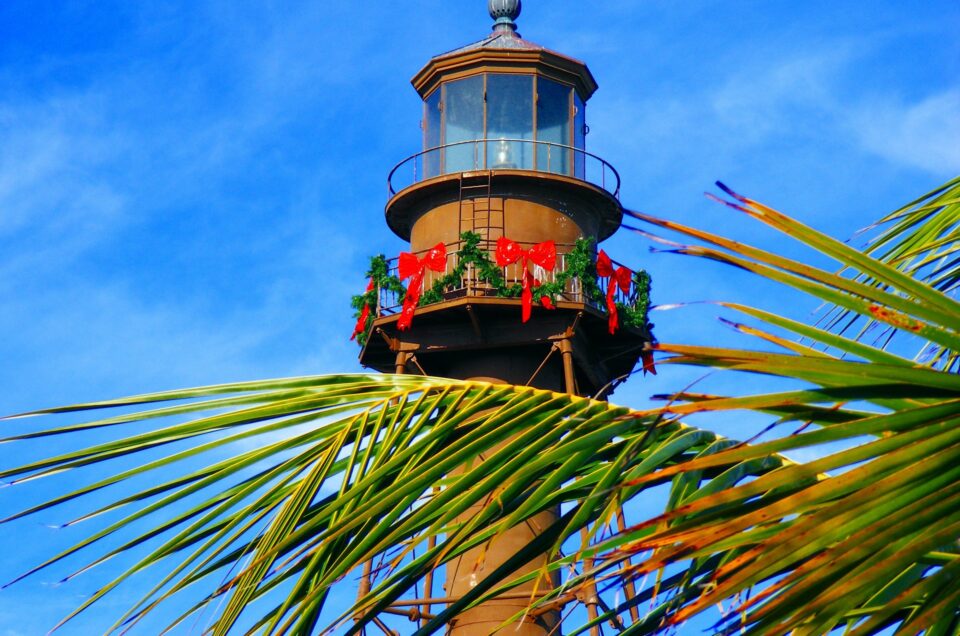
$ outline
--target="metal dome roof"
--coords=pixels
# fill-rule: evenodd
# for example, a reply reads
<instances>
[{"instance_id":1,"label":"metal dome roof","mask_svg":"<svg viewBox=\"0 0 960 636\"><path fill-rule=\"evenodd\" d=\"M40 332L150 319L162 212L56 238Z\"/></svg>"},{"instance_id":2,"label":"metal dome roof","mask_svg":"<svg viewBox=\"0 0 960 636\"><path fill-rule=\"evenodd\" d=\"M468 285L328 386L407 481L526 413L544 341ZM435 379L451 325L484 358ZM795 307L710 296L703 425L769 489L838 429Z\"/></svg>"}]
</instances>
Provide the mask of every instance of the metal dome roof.
<instances>
[{"instance_id":1,"label":"metal dome roof","mask_svg":"<svg viewBox=\"0 0 960 636\"><path fill-rule=\"evenodd\" d=\"M440 78L454 69L458 71L475 67L485 61L491 61L501 65L508 64L521 65L533 63L567 76L560 81L573 81L582 99L586 101L598 87L586 64L581 61L523 38L517 31L514 19L519 16L522 8L522 0L488 0L488 11L495 21L492 32L481 40L434 56L413 79L413 84L421 96L425 96Z\"/></svg>"}]
</instances>

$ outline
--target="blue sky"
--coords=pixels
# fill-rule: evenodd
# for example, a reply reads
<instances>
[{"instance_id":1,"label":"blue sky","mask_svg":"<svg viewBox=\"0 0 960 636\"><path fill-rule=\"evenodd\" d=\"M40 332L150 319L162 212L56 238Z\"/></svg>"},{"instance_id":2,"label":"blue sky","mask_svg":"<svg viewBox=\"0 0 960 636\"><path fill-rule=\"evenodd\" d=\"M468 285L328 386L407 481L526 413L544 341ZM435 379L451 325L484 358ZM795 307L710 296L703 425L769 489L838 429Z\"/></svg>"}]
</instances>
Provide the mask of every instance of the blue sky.
<instances>
[{"instance_id":1,"label":"blue sky","mask_svg":"<svg viewBox=\"0 0 960 636\"><path fill-rule=\"evenodd\" d=\"M420 105L408 80L430 56L481 38L490 28L483 0L425 0L340 3L279 0L6 1L0 4L0 388L0 413L144 391L252 378L357 370L349 296L362 291L367 258L378 251L394 255L404 247L382 221L386 175L394 164L418 149ZM953 0L750 1L528 0L519 22L523 36L586 61L602 86L588 106L588 149L613 163L622 175L624 205L684 222L724 230L792 254L794 246L754 227L701 196L716 179L842 238L960 172L960 6ZM652 255L637 237L620 235L606 247L614 258L652 271L658 304L718 299L748 300L805 318L816 305L732 271L667 255ZM75 597L40 577L0 593L0 636L43 633ZM740 342L716 321L714 307L698 306L654 315L661 341ZM3 579L40 556L46 518L4 528L4 544L31 546L0 558ZM679 388L693 375L670 369L653 380L631 382L614 399L640 405L648 395ZM0 446L0 464L9 465L15 450ZM6 492L0 506L17 504ZM727 435L752 433L729 426Z\"/></svg>"}]
</instances>

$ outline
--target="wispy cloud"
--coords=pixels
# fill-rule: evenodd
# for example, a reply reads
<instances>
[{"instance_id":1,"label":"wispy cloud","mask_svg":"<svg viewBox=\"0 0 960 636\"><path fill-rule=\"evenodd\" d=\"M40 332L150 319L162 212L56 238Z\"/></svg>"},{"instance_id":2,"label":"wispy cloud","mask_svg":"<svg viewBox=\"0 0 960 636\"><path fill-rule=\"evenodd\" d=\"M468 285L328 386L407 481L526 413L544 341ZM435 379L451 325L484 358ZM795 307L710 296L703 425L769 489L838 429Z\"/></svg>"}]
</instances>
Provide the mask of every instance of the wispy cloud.
<instances>
[{"instance_id":1,"label":"wispy cloud","mask_svg":"<svg viewBox=\"0 0 960 636\"><path fill-rule=\"evenodd\" d=\"M918 101L909 101L888 97L882 97L852 109L849 115L849 124L866 149L896 163L913 166L937 175L951 176L960 173L960 89L952 89L930 95Z\"/></svg>"},{"instance_id":2,"label":"wispy cloud","mask_svg":"<svg viewBox=\"0 0 960 636\"><path fill-rule=\"evenodd\" d=\"M598 131L618 130L618 135L598 135L593 150L653 182L668 178L679 190L698 191L717 178L737 178L772 184L789 182L788 172L799 166L805 171L797 177L831 191L844 179L861 178L868 166L876 166L876 156L886 159L892 170L919 169L936 178L960 173L960 89L930 90L923 97L911 99L899 96L900 86L885 87L880 74L865 82L862 69L878 67L889 56L898 35L886 32L821 42L818 47L772 47L763 55L745 56L745 60L707 61L699 82L679 82L666 91L646 93L619 93L592 110L591 127ZM765 165L757 165L757 156L768 157Z\"/></svg>"},{"instance_id":3,"label":"wispy cloud","mask_svg":"<svg viewBox=\"0 0 960 636\"><path fill-rule=\"evenodd\" d=\"M851 47L834 46L827 50L774 60L758 68L739 69L726 78L723 84L707 93L705 106L717 129L727 131L735 144L748 145L765 142L773 138L791 135L817 118L833 115L838 109L838 99L834 93L837 80L854 57Z\"/></svg>"},{"instance_id":4,"label":"wispy cloud","mask_svg":"<svg viewBox=\"0 0 960 636\"><path fill-rule=\"evenodd\" d=\"M102 172L129 150L126 140L104 129L100 108L102 97L94 94L78 94L39 102L0 103L0 218L0 238L7 246L0 262L0 280L8 280L20 269L37 267L56 253L65 258L96 242L103 234L117 231L124 224L125 193Z\"/></svg>"},{"instance_id":5,"label":"wispy cloud","mask_svg":"<svg viewBox=\"0 0 960 636\"><path fill-rule=\"evenodd\" d=\"M329 99L326 84L348 81L355 72L347 59L358 42L342 47L340 63L319 80L315 70L325 50L314 47L318 24L335 31L319 13L285 15L274 24L252 22L246 12L219 12L225 2L206 2L210 21L175 28L190 32L183 46L158 58L120 61L90 80L36 94L0 92L0 333L18 335L0 343L0 358L16 362L0 368L0 377L18 401L1 409L37 406L37 395L59 400L49 386L73 385L86 394L178 386L224 380L351 369L357 350L340 334L327 333L333 324L349 334L348 298L362 282L360 254L375 249L348 239L357 210L330 196L339 186L296 174L339 175L335 170L321 172L316 165L339 158L318 152L282 161L274 141L292 121L302 126L310 100ZM242 267L255 257L258 263L255 280ZM346 263L360 272L354 279L339 276ZM259 218L270 218L268 233L254 226ZM328 114L350 105L338 103L319 110ZM336 313L320 301L336 298ZM157 22L146 21L143 30L155 29ZM171 56L181 56L174 73ZM222 292L215 301L210 286Z\"/></svg>"}]
</instances>

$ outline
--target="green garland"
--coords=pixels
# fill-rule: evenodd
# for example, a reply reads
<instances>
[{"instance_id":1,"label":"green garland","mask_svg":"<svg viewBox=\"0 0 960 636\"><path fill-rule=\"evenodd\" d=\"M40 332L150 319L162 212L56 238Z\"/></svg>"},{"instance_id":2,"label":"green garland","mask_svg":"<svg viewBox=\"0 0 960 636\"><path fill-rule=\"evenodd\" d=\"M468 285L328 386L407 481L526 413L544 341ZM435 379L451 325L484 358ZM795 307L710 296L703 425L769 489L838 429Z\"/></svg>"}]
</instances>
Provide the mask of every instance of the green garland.
<instances>
[{"instance_id":1,"label":"green garland","mask_svg":"<svg viewBox=\"0 0 960 636\"><path fill-rule=\"evenodd\" d=\"M625 324L643 330L652 338L652 331L655 325L649 322L649 312L651 304L651 298L652 278L646 270L640 270L634 273L633 279L635 294L632 305L616 303L623 313Z\"/></svg>"},{"instance_id":2,"label":"green garland","mask_svg":"<svg viewBox=\"0 0 960 636\"><path fill-rule=\"evenodd\" d=\"M456 266L451 272L436 280L421 295L418 305L423 306L443 302L446 289L463 288L463 281L470 264L475 268L475 279L491 286L495 296L503 298L518 298L522 293L522 284L518 282L507 285L501 269L480 246L483 237L473 232L465 232L460 236L463 243ZM573 279L579 279L585 296L604 308L606 299L598 284L593 240L577 239L572 251L566 255L566 269L555 276L553 281L542 283L531 290L537 303L545 296L554 302L566 291L568 283ZM374 290L352 297L351 304L355 311L354 318L359 318L365 306L371 308L364 331L357 338L361 346L366 344L376 312L379 291L384 289L403 297L407 291L398 277L390 274L387 258L382 254L372 258L367 275L374 283ZM653 325L648 322L650 303L651 277L644 269L633 275L635 294L632 304L616 303L627 325L640 329L650 335Z\"/></svg>"},{"instance_id":3,"label":"green garland","mask_svg":"<svg viewBox=\"0 0 960 636\"><path fill-rule=\"evenodd\" d=\"M373 322L376 317L376 311L380 290L386 289L402 296L407 292L398 277L389 275L389 264L385 255L381 254L371 258L370 267L365 275L374 282L373 289L363 294L352 296L351 305L354 309L354 318L359 319L365 306L370 308L363 332L357 335L357 341L363 347L367 342Z\"/></svg>"}]
</instances>

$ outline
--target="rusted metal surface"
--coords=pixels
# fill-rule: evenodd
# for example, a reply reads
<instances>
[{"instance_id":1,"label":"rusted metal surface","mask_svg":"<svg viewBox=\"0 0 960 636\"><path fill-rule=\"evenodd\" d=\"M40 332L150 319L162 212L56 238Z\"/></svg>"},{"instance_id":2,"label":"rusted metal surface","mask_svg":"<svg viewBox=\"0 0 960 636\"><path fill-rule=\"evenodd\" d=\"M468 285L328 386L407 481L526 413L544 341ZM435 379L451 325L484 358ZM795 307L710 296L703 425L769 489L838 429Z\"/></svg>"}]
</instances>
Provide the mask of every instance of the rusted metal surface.
<instances>
[{"instance_id":1,"label":"rusted metal surface","mask_svg":"<svg viewBox=\"0 0 960 636\"><path fill-rule=\"evenodd\" d=\"M625 325L614 335L609 334L607 317L600 309L583 303L559 301L553 311L534 306L531 321L522 324L520 300L491 297L466 297L419 308L411 330L402 332L396 328L398 314L388 315L375 320L373 336L361 352L360 361L366 367L389 373L394 372L397 351L414 353L424 374L460 378L476 375L503 375L506 369L513 384L526 385L551 348L579 318L579 323L573 331L573 355L578 386L583 394L592 396L601 391L607 396L618 379L632 372L650 338L646 332ZM562 387L563 373L559 356L554 356L529 385L542 388ZM480 326L481 336L475 330L474 321Z\"/></svg>"},{"instance_id":2,"label":"rusted metal surface","mask_svg":"<svg viewBox=\"0 0 960 636\"><path fill-rule=\"evenodd\" d=\"M491 196L487 198L485 187L482 196L473 192L473 198L459 199L460 183L459 178L446 185L451 189L449 202L435 201L436 207L418 213L410 231L411 249L415 252L430 249L440 242L451 247L460 242L463 231L472 231L483 239L495 242L501 236L520 242L541 242L544 235L561 244L572 244L579 238L592 235L597 229L596 217L588 211L588 207L579 208L575 211L563 212L541 201L520 199L496 192L491 183ZM483 182L482 175L474 181Z\"/></svg>"},{"instance_id":3,"label":"rusted metal surface","mask_svg":"<svg viewBox=\"0 0 960 636\"><path fill-rule=\"evenodd\" d=\"M625 600L629 603L636 597L636 587L633 578L629 573L632 565L631 560L628 556L624 561L621 573L623 580L623 585ZM618 531L622 533L626 531L627 525L622 505L617 511L616 520ZM639 608L635 605L631 604L629 611L632 621L636 622L640 620Z\"/></svg>"},{"instance_id":4,"label":"rusted metal surface","mask_svg":"<svg viewBox=\"0 0 960 636\"><path fill-rule=\"evenodd\" d=\"M567 393L573 394L577 394L577 389L573 356L573 348L570 337L563 337L558 344L562 355L564 376L564 388Z\"/></svg>"},{"instance_id":5,"label":"rusted metal surface","mask_svg":"<svg viewBox=\"0 0 960 636\"><path fill-rule=\"evenodd\" d=\"M429 599L433 597L434 575L434 570L430 570L426 575L424 581L424 599ZM420 627L424 626L426 620L433 618L429 614L432 608L431 604L427 603L423 603L418 607L422 618L420 623ZM428 550L433 550L436 546L438 538L434 535L429 537L428 542ZM437 487L433 487L433 495L438 494L441 490Z\"/></svg>"},{"instance_id":6,"label":"rusted metal surface","mask_svg":"<svg viewBox=\"0 0 960 636\"><path fill-rule=\"evenodd\" d=\"M583 102L589 100L598 88L597 81L585 63L572 57L549 49L529 40L522 38L519 34L494 32L483 39L446 53L434 57L412 78L411 84L424 99L433 91L440 82L483 72L499 72L533 74L542 75L574 86Z\"/></svg>"},{"instance_id":7,"label":"rusted metal surface","mask_svg":"<svg viewBox=\"0 0 960 636\"><path fill-rule=\"evenodd\" d=\"M357 598L358 600L362 599L370 593L371 587L372 561L366 561L363 566L362 573L358 587ZM362 616L355 616L354 619L359 620Z\"/></svg>"},{"instance_id":8,"label":"rusted metal surface","mask_svg":"<svg viewBox=\"0 0 960 636\"><path fill-rule=\"evenodd\" d=\"M588 622L593 623L598 617L598 597L596 585L594 579L589 579L581 591L579 600L586 606L588 614ZM583 566L585 572L591 570L594 565L594 559L591 557L585 557ZM589 543L590 535L586 528L581 530L581 539L586 547ZM590 631L591 636L600 636L600 630L599 625L591 624Z\"/></svg>"}]
</instances>

